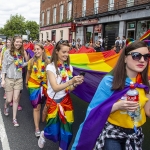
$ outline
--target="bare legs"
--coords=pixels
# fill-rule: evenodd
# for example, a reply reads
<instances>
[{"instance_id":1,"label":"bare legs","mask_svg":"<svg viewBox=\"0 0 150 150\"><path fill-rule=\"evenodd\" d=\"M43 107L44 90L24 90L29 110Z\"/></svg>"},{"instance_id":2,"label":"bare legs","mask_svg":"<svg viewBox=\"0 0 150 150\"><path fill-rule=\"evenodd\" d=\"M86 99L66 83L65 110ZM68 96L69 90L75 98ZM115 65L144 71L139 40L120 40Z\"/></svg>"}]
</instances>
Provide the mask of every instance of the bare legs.
<instances>
[{"instance_id":1,"label":"bare legs","mask_svg":"<svg viewBox=\"0 0 150 150\"><path fill-rule=\"evenodd\" d=\"M40 115L41 106L42 105L38 104L37 108L34 108L33 111L34 125L35 123L35 130L38 130L39 129Z\"/></svg>"},{"instance_id":2,"label":"bare legs","mask_svg":"<svg viewBox=\"0 0 150 150\"><path fill-rule=\"evenodd\" d=\"M13 98L13 119L16 119L18 104L18 103L20 99L19 100L20 90L13 90L15 91L6 92L6 96L5 107L7 108L9 103L12 101Z\"/></svg>"}]
</instances>

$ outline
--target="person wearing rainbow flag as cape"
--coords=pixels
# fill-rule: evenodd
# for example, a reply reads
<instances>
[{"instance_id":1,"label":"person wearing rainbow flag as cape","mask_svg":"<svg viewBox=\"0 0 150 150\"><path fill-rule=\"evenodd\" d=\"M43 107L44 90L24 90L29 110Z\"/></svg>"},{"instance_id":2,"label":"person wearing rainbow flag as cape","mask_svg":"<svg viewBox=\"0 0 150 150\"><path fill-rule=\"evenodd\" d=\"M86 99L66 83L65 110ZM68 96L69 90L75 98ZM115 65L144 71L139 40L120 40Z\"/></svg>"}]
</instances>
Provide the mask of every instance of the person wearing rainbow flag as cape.
<instances>
[{"instance_id":1,"label":"person wearing rainbow flag as cape","mask_svg":"<svg viewBox=\"0 0 150 150\"><path fill-rule=\"evenodd\" d=\"M73 69L71 65L70 66L69 55L69 50L70 46L68 41L60 40L56 45L53 51L51 58L51 62L46 68L48 80L48 87L47 92L48 96L47 98L46 105L48 109L47 113L48 112L46 120L46 125L45 129L41 133L40 137L38 141L38 146L43 149L45 142L45 138L51 140L55 142L59 141L59 150L67 150L72 138L72 123L74 122L72 101L71 101L70 94L69 94L75 87L83 82L83 76L79 75L73 77L72 72L73 74Z\"/></svg>"},{"instance_id":2,"label":"person wearing rainbow flag as cape","mask_svg":"<svg viewBox=\"0 0 150 150\"><path fill-rule=\"evenodd\" d=\"M117 63L114 69L102 79L92 100L88 107L84 122L80 126L78 131L73 145L71 150L133 150L142 150L143 135L141 126L146 122L146 116L150 116L150 100L149 92L148 71L149 61L150 55L148 50L147 45L144 41L138 41L132 42L127 40L127 44L122 51ZM126 97L126 93L129 89L130 81L134 82L134 85L139 93L139 102L127 101ZM128 113L137 111L137 108L140 108L139 115L132 118Z\"/></svg>"},{"instance_id":3,"label":"person wearing rainbow flag as cape","mask_svg":"<svg viewBox=\"0 0 150 150\"><path fill-rule=\"evenodd\" d=\"M27 73L26 78L26 83L29 93L30 97L29 98L31 103L33 107L33 114L35 129L35 136L38 137L40 136L40 131L39 126L40 118L41 102L42 104L45 98L46 100L47 94L47 88L46 81L47 83L46 74L46 66L48 65L49 61L46 55L43 45L39 43L36 43L34 47L34 56L29 60L28 65Z\"/></svg>"}]
</instances>

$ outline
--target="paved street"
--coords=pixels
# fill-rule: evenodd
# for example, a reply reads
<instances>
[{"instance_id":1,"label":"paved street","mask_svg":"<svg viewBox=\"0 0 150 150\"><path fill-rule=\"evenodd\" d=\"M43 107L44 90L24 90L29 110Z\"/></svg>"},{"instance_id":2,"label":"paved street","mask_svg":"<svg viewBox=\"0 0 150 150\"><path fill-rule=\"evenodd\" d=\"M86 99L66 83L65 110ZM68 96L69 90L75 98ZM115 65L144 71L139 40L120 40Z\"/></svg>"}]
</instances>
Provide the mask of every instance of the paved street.
<instances>
[{"instance_id":1,"label":"paved street","mask_svg":"<svg viewBox=\"0 0 150 150\"><path fill-rule=\"evenodd\" d=\"M0 108L2 112L0 114L0 136L2 140L1 139L0 146L0 150L39 150L38 146L37 145L37 139L34 134L34 127L32 113L32 108L28 99L28 94L26 89L24 89L22 95L21 100L21 104L23 107L23 111L19 111L18 114L18 122L20 123L20 127L17 128L13 126L12 121L12 109L10 109L10 115L6 118L3 114L3 106L4 100L5 99L1 98ZM73 126L73 128L74 136L77 131L79 125L82 121L85 115L85 112L88 104L82 101L78 98L76 96L72 95L75 113L75 122ZM150 148L150 141L149 143L150 135L150 120L148 120L148 121L144 126L143 131L144 129L145 138L143 148L143 150L149 150ZM58 148L58 143L54 143L50 141L46 141L48 142L45 145L44 150L57 150ZM2 88L0 90L0 96L2 97L4 92ZM41 123L40 127L42 131L44 127L44 123ZM5 128L3 128L3 122L4 120L4 124ZM6 132L6 137L5 134L5 130Z\"/></svg>"}]
</instances>

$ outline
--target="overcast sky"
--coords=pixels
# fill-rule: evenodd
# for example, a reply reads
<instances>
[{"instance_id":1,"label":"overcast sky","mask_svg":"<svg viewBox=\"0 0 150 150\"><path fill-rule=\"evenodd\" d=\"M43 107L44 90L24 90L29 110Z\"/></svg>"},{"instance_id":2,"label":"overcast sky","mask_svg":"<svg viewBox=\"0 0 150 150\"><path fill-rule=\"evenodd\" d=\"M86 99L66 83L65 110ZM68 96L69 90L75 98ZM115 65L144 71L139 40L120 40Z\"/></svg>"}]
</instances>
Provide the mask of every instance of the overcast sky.
<instances>
[{"instance_id":1,"label":"overcast sky","mask_svg":"<svg viewBox=\"0 0 150 150\"><path fill-rule=\"evenodd\" d=\"M31 21L35 21L39 24L40 5L40 0L0 0L0 27L3 27L7 20L9 20L11 15L17 15L15 14L21 15L27 20Z\"/></svg>"}]
</instances>

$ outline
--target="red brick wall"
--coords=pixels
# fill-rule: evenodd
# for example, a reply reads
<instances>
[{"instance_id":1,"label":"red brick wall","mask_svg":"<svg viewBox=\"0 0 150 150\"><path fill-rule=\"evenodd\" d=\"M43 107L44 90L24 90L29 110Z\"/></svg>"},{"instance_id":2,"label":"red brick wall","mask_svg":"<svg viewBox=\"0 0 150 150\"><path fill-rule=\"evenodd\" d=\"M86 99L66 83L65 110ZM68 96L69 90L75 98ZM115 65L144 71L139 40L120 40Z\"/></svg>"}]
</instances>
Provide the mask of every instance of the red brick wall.
<instances>
[{"instance_id":1,"label":"red brick wall","mask_svg":"<svg viewBox=\"0 0 150 150\"><path fill-rule=\"evenodd\" d=\"M40 21L42 21L42 13L44 10L44 25L46 25L47 19L47 9L50 8L50 24L53 24L53 7L55 4L56 8L56 22L57 24L60 20L60 7L59 3L62 2L64 6L64 12L63 17L66 22L67 18L67 8L68 4L67 0L45 0L43 1L41 0L40 15Z\"/></svg>"}]
</instances>

